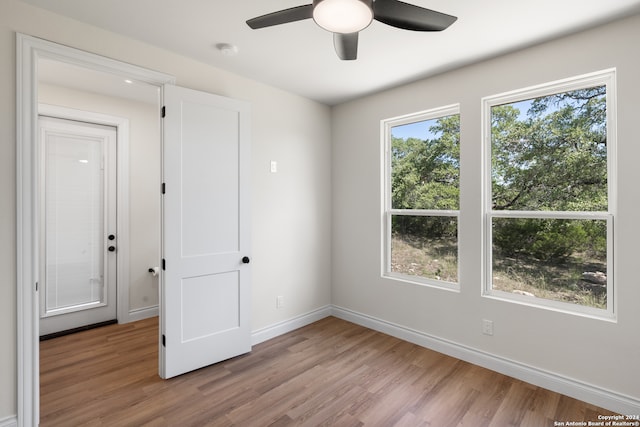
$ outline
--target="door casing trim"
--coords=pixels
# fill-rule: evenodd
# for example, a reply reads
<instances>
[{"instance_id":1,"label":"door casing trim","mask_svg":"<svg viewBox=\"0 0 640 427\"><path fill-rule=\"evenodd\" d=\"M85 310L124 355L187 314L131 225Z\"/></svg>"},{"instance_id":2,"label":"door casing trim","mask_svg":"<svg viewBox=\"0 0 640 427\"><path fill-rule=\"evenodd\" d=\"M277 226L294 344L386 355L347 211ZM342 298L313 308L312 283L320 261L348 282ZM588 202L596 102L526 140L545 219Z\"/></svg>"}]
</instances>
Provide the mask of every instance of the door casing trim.
<instances>
[{"instance_id":1,"label":"door casing trim","mask_svg":"<svg viewBox=\"0 0 640 427\"><path fill-rule=\"evenodd\" d=\"M16 285L17 321L16 346L17 416L18 426L39 425L39 359L38 336L39 303L36 285L38 278L38 252L37 183L35 179L37 160L36 132L38 111L37 90L38 79L37 68L38 58L51 59L148 83L160 87L162 102L162 87L166 84L175 84L175 77L169 75L20 33L16 33Z\"/></svg>"}]
</instances>

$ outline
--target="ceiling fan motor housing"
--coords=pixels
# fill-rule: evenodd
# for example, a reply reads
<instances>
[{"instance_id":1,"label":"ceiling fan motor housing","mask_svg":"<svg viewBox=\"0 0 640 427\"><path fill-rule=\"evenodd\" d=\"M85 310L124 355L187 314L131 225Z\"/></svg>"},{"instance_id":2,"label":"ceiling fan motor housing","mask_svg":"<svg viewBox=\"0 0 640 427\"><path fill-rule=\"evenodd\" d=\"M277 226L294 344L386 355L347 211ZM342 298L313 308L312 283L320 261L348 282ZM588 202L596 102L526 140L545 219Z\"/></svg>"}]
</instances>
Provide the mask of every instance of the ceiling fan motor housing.
<instances>
[{"instance_id":1,"label":"ceiling fan motor housing","mask_svg":"<svg viewBox=\"0 0 640 427\"><path fill-rule=\"evenodd\" d=\"M372 21L374 16L373 9L373 0L313 0L313 19L319 26L330 32L342 34L348 34L358 32L369 26Z\"/></svg>"}]
</instances>

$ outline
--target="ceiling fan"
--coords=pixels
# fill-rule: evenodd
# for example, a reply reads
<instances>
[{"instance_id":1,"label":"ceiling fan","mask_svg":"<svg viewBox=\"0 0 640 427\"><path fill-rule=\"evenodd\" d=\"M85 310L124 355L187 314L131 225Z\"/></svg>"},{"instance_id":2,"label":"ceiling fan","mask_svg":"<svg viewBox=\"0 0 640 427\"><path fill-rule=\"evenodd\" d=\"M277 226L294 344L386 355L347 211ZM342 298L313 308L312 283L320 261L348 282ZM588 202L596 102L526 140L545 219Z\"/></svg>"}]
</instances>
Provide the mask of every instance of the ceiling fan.
<instances>
[{"instance_id":1,"label":"ceiling fan","mask_svg":"<svg viewBox=\"0 0 640 427\"><path fill-rule=\"evenodd\" d=\"M289 8L257 17L247 21L248 26L253 29L257 29L313 18L318 25L334 34L334 47L339 58L343 60L353 60L357 59L358 38L359 32L369 26L373 19L398 28L416 31L441 31L447 28L456 21L457 17L446 14L396 0L313 0L312 4L305 5Z\"/></svg>"}]
</instances>

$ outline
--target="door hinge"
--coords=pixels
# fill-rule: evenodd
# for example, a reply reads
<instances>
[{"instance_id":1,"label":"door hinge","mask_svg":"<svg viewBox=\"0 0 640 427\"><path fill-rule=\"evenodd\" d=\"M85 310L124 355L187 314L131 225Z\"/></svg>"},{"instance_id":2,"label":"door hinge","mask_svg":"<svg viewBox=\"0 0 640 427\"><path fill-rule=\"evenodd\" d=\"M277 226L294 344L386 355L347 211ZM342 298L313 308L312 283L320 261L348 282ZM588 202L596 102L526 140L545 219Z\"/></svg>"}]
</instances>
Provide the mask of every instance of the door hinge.
<instances>
[{"instance_id":1,"label":"door hinge","mask_svg":"<svg viewBox=\"0 0 640 427\"><path fill-rule=\"evenodd\" d=\"M161 110L161 116L163 119L166 115L166 106L163 106Z\"/></svg>"},{"instance_id":2,"label":"door hinge","mask_svg":"<svg viewBox=\"0 0 640 427\"><path fill-rule=\"evenodd\" d=\"M37 282L35 282L35 291L38 292L39 288L39 283Z\"/></svg>"},{"instance_id":3,"label":"door hinge","mask_svg":"<svg viewBox=\"0 0 640 427\"><path fill-rule=\"evenodd\" d=\"M166 188L166 187L165 183L162 183L161 188L161 193L164 194L165 194Z\"/></svg>"},{"instance_id":4,"label":"door hinge","mask_svg":"<svg viewBox=\"0 0 640 427\"><path fill-rule=\"evenodd\" d=\"M165 259L162 259L162 270L166 270L166 264Z\"/></svg>"},{"instance_id":5,"label":"door hinge","mask_svg":"<svg viewBox=\"0 0 640 427\"><path fill-rule=\"evenodd\" d=\"M162 346L165 347L166 347L166 338L164 334L162 336Z\"/></svg>"}]
</instances>

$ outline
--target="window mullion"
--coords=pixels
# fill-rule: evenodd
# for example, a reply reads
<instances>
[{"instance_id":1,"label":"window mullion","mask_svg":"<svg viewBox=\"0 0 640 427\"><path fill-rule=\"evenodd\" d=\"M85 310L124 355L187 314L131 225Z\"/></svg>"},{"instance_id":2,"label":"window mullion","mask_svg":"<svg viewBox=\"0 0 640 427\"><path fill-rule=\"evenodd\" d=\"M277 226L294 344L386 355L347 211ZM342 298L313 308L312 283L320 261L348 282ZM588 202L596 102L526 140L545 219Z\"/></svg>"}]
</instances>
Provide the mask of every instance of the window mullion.
<instances>
[{"instance_id":1,"label":"window mullion","mask_svg":"<svg viewBox=\"0 0 640 427\"><path fill-rule=\"evenodd\" d=\"M459 217L459 210L434 210L412 209L392 209L388 212L392 215L405 216L438 216Z\"/></svg>"},{"instance_id":2,"label":"window mullion","mask_svg":"<svg viewBox=\"0 0 640 427\"><path fill-rule=\"evenodd\" d=\"M599 219L606 220L612 215L607 212L595 212L573 211L490 211L489 216L499 218L537 218L560 219Z\"/></svg>"}]
</instances>

